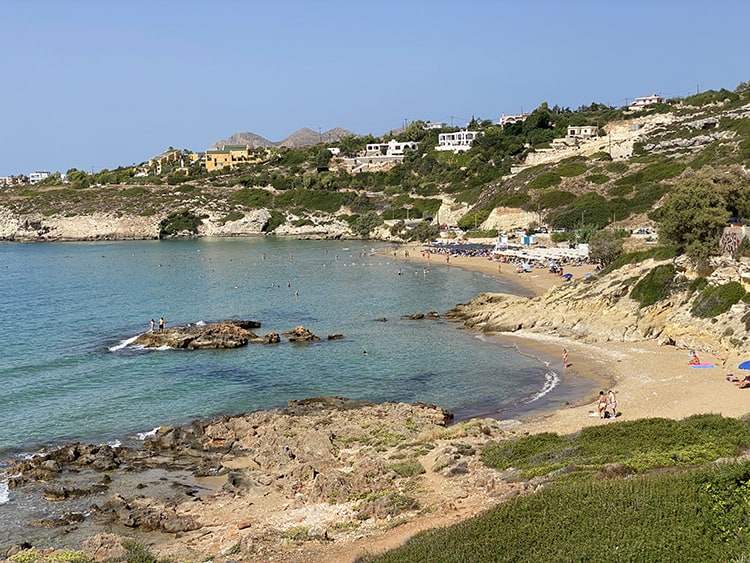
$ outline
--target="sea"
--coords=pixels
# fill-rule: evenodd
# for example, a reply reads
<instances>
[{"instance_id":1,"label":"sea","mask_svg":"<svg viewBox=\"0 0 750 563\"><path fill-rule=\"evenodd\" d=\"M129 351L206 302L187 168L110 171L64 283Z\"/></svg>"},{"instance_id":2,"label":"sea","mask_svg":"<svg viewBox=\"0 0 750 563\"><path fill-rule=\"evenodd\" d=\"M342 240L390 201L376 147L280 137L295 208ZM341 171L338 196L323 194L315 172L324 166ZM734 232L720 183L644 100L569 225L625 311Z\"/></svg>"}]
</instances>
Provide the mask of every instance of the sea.
<instances>
[{"instance_id":1,"label":"sea","mask_svg":"<svg viewBox=\"0 0 750 563\"><path fill-rule=\"evenodd\" d=\"M449 409L458 421L478 415L506 419L558 407L588 392L577 382L561 383L559 360L525 352L503 340L463 328L461 324L444 318L446 311L482 292L520 292L511 282L433 260L428 269L419 255L402 262L389 257L395 249L367 241L307 241L259 237L125 242L0 243L0 316L4 329L0 333L0 469L14 458L70 442L136 445L157 426L186 424L193 420L284 406L288 401L330 395L370 401L427 402ZM251 345L235 350L148 350L131 345L134 338L162 316L170 327L232 319L259 320L258 334L285 333L300 324L322 338L319 342L304 344ZM0 521L14 498L0 474ZM410 320L409 314L439 312L440 319ZM327 340L329 334L343 334L340 340Z\"/></svg>"}]
</instances>

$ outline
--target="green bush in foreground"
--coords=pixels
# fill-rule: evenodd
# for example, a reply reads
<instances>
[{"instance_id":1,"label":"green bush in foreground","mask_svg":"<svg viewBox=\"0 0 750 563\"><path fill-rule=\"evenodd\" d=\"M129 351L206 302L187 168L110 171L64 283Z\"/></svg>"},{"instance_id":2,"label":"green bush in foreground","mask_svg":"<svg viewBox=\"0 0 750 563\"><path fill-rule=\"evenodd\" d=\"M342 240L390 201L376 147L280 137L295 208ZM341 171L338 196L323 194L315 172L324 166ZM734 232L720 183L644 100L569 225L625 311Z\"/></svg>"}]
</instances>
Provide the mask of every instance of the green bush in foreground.
<instances>
[{"instance_id":1,"label":"green bush in foreground","mask_svg":"<svg viewBox=\"0 0 750 563\"><path fill-rule=\"evenodd\" d=\"M662 474L623 479L560 483L490 510L479 516L448 528L432 530L418 535L400 548L370 560L384 563L426 561L434 563L453 562L480 562L659 561L702 562L743 560L750 551L750 535L746 524L750 515L750 463L740 463L674 474Z\"/></svg>"},{"instance_id":2,"label":"green bush in foreground","mask_svg":"<svg viewBox=\"0 0 750 563\"><path fill-rule=\"evenodd\" d=\"M680 421L658 418L622 422L615 425L589 427L569 437L548 433L534 435L488 447L483 454L483 460L489 466L501 470L514 467L522 470L526 478L547 473L565 467L580 471L599 471L607 464L620 464L625 472L642 472L657 468L689 465L709 462L722 457L737 456L741 450L750 446L750 424L738 420L717 415L696 415Z\"/></svg>"},{"instance_id":3,"label":"green bush in foreground","mask_svg":"<svg viewBox=\"0 0 750 563\"><path fill-rule=\"evenodd\" d=\"M499 469L515 466L528 474L543 474L563 466L578 477L558 479L538 492L516 499L454 526L422 533L401 547L382 556L361 561L396 562L428 561L439 562L675 561L692 562L715 561L745 561L750 551L750 461L696 466L745 452L750 444L750 422L713 415L696 415L683 420L651 419L590 427L568 437L550 433L528 436L485 449L484 462ZM658 472L623 478L601 478L658 468ZM619 472L613 469L613 464L627 469Z\"/></svg>"}]
</instances>

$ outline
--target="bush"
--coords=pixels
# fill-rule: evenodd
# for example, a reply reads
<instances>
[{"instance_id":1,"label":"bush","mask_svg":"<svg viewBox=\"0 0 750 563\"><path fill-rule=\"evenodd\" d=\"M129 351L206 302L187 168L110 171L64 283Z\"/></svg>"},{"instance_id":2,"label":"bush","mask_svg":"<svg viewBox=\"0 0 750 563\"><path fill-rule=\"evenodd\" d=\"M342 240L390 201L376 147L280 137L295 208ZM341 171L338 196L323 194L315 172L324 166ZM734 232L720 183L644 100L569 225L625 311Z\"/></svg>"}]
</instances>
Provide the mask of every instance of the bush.
<instances>
[{"instance_id":1,"label":"bush","mask_svg":"<svg viewBox=\"0 0 750 563\"><path fill-rule=\"evenodd\" d=\"M271 194L267 191L259 188L243 188L231 194L231 203L242 205L251 209L266 208L271 206L272 200Z\"/></svg>"},{"instance_id":2,"label":"bush","mask_svg":"<svg viewBox=\"0 0 750 563\"><path fill-rule=\"evenodd\" d=\"M545 189L559 184L562 179L560 175L554 172L542 172L526 185L528 189Z\"/></svg>"},{"instance_id":3,"label":"bush","mask_svg":"<svg viewBox=\"0 0 750 563\"><path fill-rule=\"evenodd\" d=\"M714 286L706 286L696 297L691 308L691 312L695 317L702 318L710 318L715 317L729 310L735 304L745 297L746 292L742 285L738 282L733 281L722 285Z\"/></svg>"},{"instance_id":4,"label":"bush","mask_svg":"<svg viewBox=\"0 0 750 563\"><path fill-rule=\"evenodd\" d=\"M599 185L606 183L610 178L606 174L600 173L595 174L591 174L585 177L585 181Z\"/></svg>"},{"instance_id":5,"label":"bush","mask_svg":"<svg viewBox=\"0 0 750 563\"><path fill-rule=\"evenodd\" d=\"M629 296L639 302L641 307L646 307L668 297L674 277L675 269L672 264L664 264L657 266L642 278L638 282L633 288Z\"/></svg>"},{"instance_id":6,"label":"bush","mask_svg":"<svg viewBox=\"0 0 750 563\"><path fill-rule=\"evenodd\" d=\"M571 203L576 199L576 195L568 191L556 189L545 189L539 196L537 201L540 207L544 209L554 209L562 207Z\"/></svg>"},{"instance_id":7,"label":"bush","mask_svg":"<svg viewBox=\"0 0 750 563\"><path fill-rule=\"evenodd\" d=\"M188 210L183 210L172 213L160 222L159 238L178 235L176 234L187 231L192 234L196 234L199 226L203 223L201 219Z\"/></svg>"},{"instance_id":8,"label":"bush","mask_svg":"<svg viewBox=\"0 0 750 563\"><path fill-rule=\"evenodd\" d=\"M421 463L416 459L409 459L390 465L388 469L393 471L401 477L411 477L426 473L425 470Z\"/></svg>"},{"instance_id":9,"label":"bush","mask_svg":"<svg viewBox=\"0 0 750 563\"><path fill-rule=\"evenodd\" d=\"M262 231L268 233L272 232L278 227L284 223L286 219L284 214L280 212L275 210L270 210L270 218L264 226Z\"/></svg>"},{"instance_id":10,"label":"bush","mask_svg":"<svg viewBox=\"0 0 750 563\"><path fill-rule=\"evenodd\" d=\"M240 220L246 216L243 212L237 210L233 210L224 217L219 221L223 224L229 222L236 221Z\"/></svg>"},{"instance_id":11,"label":"bush","mask_svg":"<svg viewBox=\"0 0 750 563\"><path fill-rule=\"evenodd\" d=\"M554 171L558 174L563 177L574 177L583 174L587 171L587 167L585 163L579 160L570 161L564 162L557 166Z\"/></svg>"}]
</instances>

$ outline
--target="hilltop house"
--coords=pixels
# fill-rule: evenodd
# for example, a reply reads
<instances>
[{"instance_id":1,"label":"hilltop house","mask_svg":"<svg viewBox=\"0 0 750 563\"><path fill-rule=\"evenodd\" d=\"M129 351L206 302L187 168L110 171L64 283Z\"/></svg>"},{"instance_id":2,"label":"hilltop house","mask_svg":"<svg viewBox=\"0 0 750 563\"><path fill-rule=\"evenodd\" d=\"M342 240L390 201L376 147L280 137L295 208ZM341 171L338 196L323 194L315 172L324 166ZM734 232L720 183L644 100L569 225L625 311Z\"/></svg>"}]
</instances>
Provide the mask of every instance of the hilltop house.
<instances>
[{"instance_id":1,"label":"hilltop house","mask_svg":"<svg viewBox=\"0 0 750 563\"><path fill-rule=\"evenodd\" d=\"M572 139L589 139L598 137L598 127L594 125L580 125L576 126L567 126L567 138Z\"/></svg>"},{"instance_id":2,"label":"hilltop house","mask_svg":"<svg viewBox=\"0 0 750 563\"><path fill-rule=\"evenodd\" d=\"M498 125L504 126L508 124L526 121L524 120L532 114L530 113L523 113L515 115L508 115L506 116L503 112L499 121L498 120Z\"/></svg>"},{"instance_id":3,"label":"hilltop house","mask_svg":"<svg viewBox=\"0 0 750 563\"><path fill-rule=\"evenodd\" d=\"M441 133L438 137L438 146L435 147L435 150L442 151L452 151L456 153L469 150L471 147L475 139L483 133L475 131L469 131L463 130L458 132L448 133Z\"/></svg>"},{"instance_id":4,"label":"hilltop house","mask_svg":"<svg viewBox=\"0 0 750 563\"><path fill-rule=\"evenodd\" d=\"M210 171L221 169L227 166L233 167L237 164L251 161L250 148L246 145L223 145L221 150L208 150L205 154L205 165L207 170Z\"/></svg>"},{"instance_id":5,"label":"hilltop house","mask_svg":"<svg viewBox=\"0 0 750 563\"><path fill-rule=\"evenodd\" d=\"M664 98L656 94L651 94L653 95L642 97L637 97L632 104L628 106L628 110L633 111L638 111L647 107L647 106L665 102L664 101Z\"/></svg>"},{"instance_id":6,"label":"hilltop house","mask_svg":"<svg viewBox=\"0 0 750 563\"><path fill-rule=\"evenodd\" d=\"M45 179L50 176L50 171L36 171L29 174L29 184L35 184Z\"/></svg>"},{"instance_id":7,"label":"hilltop house","mask_svg":"<svg viewBox=\"0 0 750 563\"><path fill-rule=\"evenodd\" d=\"M406 149L415 150L419 147L417 142L399 142L393 139L386 143L375 143L367 144L364 151L359 153L357 156L343 159L344 164L354 173L364 171L373 168L380 168L393 164L402 162L404 158Z\"/></svg>"}]
</instances>

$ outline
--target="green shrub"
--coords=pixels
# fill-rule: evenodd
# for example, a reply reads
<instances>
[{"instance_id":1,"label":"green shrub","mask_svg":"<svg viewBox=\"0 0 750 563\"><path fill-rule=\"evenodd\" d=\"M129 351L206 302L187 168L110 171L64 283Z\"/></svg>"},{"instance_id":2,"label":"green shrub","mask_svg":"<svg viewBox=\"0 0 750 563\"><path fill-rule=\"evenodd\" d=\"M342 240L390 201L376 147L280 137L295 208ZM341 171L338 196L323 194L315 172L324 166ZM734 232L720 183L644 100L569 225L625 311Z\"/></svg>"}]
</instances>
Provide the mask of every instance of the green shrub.
<instances>
[{"instance_id":1,"label":"green shrub","mask_svg":"<svg viewBox=\"0 0 750 563\"><path fill-rule=\"evenodd\" d=\"M588 170L585 162L578 160L569 160L563 162L556 167L554 171L562 177L575 177L583 174Z\"/></svg>"},{"instance_id":2,"label":"green shrub","mask_svg":"<svg viewBox=\"0 0 750 563\"><path fill-rule=\"evenodd\" d=\"M457 226L463 230L467 231L475 228L482 224L489 216L492 209L490 208L479 209L468 213L457 222Z\"/></svg>"},{"instance_id":3,"label":"green shrub","mask_svg":"<svg viewBox=\"0 0 750 563\"><path fill-rule=\"evenodd\" d=\"M560 175L554 172L542 172L526 185L528 189L545 189L559 184L562 179Z\"/></svg>"},{"instance_id":4,"label":"green shrub","mask_svg":"<svg viewBox=\"0 0 750 563\"><path fill-rule=\"evenodd\" d=\"M727 464L704 469L629 478L560 483L500 505L476 517L446 528L439 528L419 534L399 548L366 561L385 563L424 561L451 563L470 561L474 563L560 561L678 561L696 563L706 561L745 561L750 535L745 524L750 518L750 463Z\"/></svg>"},{"instance_id":5,"label":"green shrub","mask_svg":"<svg viewBox=\"0 0 750 563\"><path fill-rule=\"evenodd\" d=\"M269 233L274 231L274 230L285 222L286 218L284 214L278 211L274 210L270 210L270 217L269 219L262 229L263 232Z\"/></svg>"},{"instance_id":6,"label":"green shrub","mask_svg":"<svg viewBox=\"0 0 750 563\"><path fill-rule=\"evenodd\" d=\"M160 238L167 236L173 236L181 232L186 231L193 234L197 233L198 228L202 223L201 219L188 210L183 210L172 213L160 222L160 229L159 234Z\"/></svg>"},{"instance_id":7,"label":"green shrub","mask_svg":"<svg viewBox=\"0 0 750 563\"><path fill-rule=\"evenodd\" d=\"M591 174L585 177L586 181L599 185L603 184L609 181L611 179L606 174L600 173L595 174Z\"/></svg>"},{"instance_id":8,"label":"green shrub","mask_svg":"<svg viewBox=\"0 0 750 563\"><path fill-rule=\"evenodd\" d=\"M223 224L228 222L237 221L242 219L246 216L244 213L238 210L233 210L224 217L219 221Z\"/></svg>"},{"instance_id":9,"label":"green shrub","mask_svg":"<svg viewBox=\"0 0 750 563\"><path fill-rule=\"evenodd\" d=\"M676 257L678 253L677 247L671 246L655 246L646 250L626 253L622 255L609 266L605 271L612 271L628 264L632 264L641 262L650 259L657 261L670 260Z\"/></svg>"},{"instance_id":10,"label":"green shrub","mask_svg":"<svg viewBox=\"0 0 750 563\"><path fill-rule=\"evenodd\" d=\"M272 199L271 194L266 190L258 188L243 188L231 194L231 203L242 205L251 209L265 208L270 207Z\"/></svg>"},{"instance_id":11,"label":"green shrub","mask_svg":"<svg viewBox=\"0 0 750 563\"><path fill-rule=\"evenodd\" d=\"M411 477L425 473L425 470L421 463L416 459L412 458L390 465L388 469L393 471L401 477Z\"/></svg>"},{"instance_id":12,"label":"green shrub","mask_svg":"<svg viewBox=\"0 0 750 563\"><path fill-rule=\"evenodd\" d=\"M611 162L606 165L606 169L610 172L614 174L620 174L628 170L628 163L621 161Z\"/></svg>"},{"instance_id":13,"label":"green shrub","mask_svg":"<svg viewBox=\"0 0 750 563\"><path fill-rule=\"evenodd\" d=\"M127 188L119 190L118 194L124 197L136 197L141 196L147 193L149 191L145 187L139 186Z\"/></svg>"},{"instance_id":14,"label":"green shrub","mask_svg":"<svg viewBox=\"0 0 750 563\"><path fill-rule=\"evenodd\" d=\"M641 307L645 307L653 304L669 296L675 272L675 267L671 264L662 264L654 268L637 283L632 290L630 296L634 299L639 302Z\"/></svg>"},{"instance_id":15,"label":"green shrub","mask_svg":"<svg viewBox=\"0 0 750 563\"><path fill-rule=\"evenodd\" d=\"M576 195L568 191L556 189L546 189L540 193L537 201L540 207L544 209L554 209L562 207L571 203L576 199Z\"/></svg>"},{"instance_id":16,"label":"green shrub","mask_svg":"<svg viewBox=\"0 0 750 563\"><path fill-rule=\"evenodd\" d=\"M716 286L706 286L696 297L691 308L691 312L693 316L701 318L708 318L715 317L727 311L744 297L746 292L742 285L738 282L733 281L728 283Z\"/></svg>"}]
</instances>

